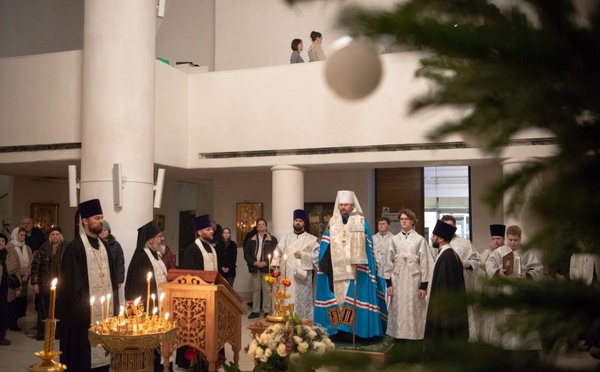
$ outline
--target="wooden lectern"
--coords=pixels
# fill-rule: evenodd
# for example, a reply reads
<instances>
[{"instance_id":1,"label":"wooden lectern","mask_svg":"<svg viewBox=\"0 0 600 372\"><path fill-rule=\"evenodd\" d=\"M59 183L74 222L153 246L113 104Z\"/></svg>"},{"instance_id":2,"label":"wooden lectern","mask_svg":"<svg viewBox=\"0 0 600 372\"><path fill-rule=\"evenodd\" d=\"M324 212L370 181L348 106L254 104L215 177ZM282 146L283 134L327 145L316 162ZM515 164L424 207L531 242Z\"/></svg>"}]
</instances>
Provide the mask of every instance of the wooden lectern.
<instances>
[{"instance_id":1,"label":"wooden lectern","mask_svg":"<svg viewBox=\"0 0 600 372\"><path fill-rule=\"evenodd\" d=\"M242 347L241 326L241 316L246 314L241 298L218 272L211 271L173 269L168 272L167 281L158 285L165 293L163 314L168 311L177 328L176 347L187 345L203 352L209 363L209 371L214 371L218 351L228 342L231 346L233 351L235 364L239 364L239 353ZM163 371L168 371L169 359L174 349L174 345L162 344L162 351L165 363Z\"/></svg>"}]
</instances>

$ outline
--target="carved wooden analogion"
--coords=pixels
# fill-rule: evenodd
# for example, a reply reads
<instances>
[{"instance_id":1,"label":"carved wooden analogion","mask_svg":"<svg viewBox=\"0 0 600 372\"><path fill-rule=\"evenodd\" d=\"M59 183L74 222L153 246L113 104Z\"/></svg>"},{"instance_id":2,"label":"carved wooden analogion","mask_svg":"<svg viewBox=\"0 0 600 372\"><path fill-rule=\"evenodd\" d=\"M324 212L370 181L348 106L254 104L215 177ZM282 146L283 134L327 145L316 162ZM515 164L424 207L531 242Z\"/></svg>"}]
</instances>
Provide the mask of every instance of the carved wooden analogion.
<instances>
[{"instance_id":1,"label":"carved wooden analogion","mask_svg":"<svg viewBox=\"0 0 600 372\"><path fill-rule=\"evenodd\" d=\"M165 291L164 312L169 312L177 327L177 347L186 345L196 348L206 355L209 365L209 371L213 371L218 351L228 342L231 346L233 351L235 364L239 364L239 353L242 347L241 332L241 316L246 313L239 296L217 272L211 271L187 270L174 269L169 271L167 278L169 281L158 285ZM172 354L173 348L169 345L163 345L162 352L166 362L164 371L168 371L168 357Z\"/></svg>"}]
</instances>

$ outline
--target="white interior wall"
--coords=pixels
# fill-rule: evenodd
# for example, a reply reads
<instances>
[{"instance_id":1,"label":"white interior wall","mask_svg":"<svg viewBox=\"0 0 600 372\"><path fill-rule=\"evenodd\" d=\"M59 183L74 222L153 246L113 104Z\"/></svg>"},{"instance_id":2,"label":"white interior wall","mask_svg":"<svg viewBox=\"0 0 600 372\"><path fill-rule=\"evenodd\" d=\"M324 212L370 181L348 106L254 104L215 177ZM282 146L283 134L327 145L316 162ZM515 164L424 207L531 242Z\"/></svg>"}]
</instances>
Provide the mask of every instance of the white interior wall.
<instances>
[{"instance_id":1,"label":"white interior wall","mask_svg":"<svg viewBox=\"0 0 600 372\"><path fill-rule=\"evenodd\" d=\"M471 169L471 229L473 243L479 252L482 252L489 248L490 236L489 225L494 224L503 223L504 220L502 204L495 210L491 210L490 207L482 202L482 198L486 192L491 183L502 179L503 175L501 163L497 162L488 164L484 166L472 166Z\"/></svg>"}]
</instances>

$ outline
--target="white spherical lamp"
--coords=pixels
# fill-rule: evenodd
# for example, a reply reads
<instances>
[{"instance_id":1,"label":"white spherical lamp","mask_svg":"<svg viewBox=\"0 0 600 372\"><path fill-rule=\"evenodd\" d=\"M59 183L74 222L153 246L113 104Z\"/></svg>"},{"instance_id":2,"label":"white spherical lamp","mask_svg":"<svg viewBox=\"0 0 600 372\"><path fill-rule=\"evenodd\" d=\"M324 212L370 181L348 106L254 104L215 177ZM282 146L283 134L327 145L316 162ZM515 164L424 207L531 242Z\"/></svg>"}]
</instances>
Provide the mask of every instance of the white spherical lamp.
<instances>
[{"instance_id":1,"label":"white spherical lamp","mask_svg":"<svg viewBox=\"0 0 600 372\"><path fill-rule=\"evenodd\" d=\"M352 100L362 99L372 93L376 88L381 80L382 72L382 65L378 54L373 44L369 41L365 39L354 40L347 38L341 41L344 44L327 59L325 70L325 75L327 83L332 90L339 96L345 99Z\"/></svg>"}]
</instances>

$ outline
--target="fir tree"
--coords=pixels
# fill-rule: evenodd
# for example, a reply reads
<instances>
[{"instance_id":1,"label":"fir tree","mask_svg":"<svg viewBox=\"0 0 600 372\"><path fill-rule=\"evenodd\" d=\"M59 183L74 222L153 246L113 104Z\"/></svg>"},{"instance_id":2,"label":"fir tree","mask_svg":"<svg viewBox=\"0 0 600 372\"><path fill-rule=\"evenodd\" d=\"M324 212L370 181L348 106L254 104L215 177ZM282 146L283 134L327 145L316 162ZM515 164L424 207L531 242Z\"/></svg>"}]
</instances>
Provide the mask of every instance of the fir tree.
<instances>
[{"instance_id":1,"label":"fir tree","mask_svg":"<svg viewBox=\"0 0 600 372\"><path fill-rule=\"evenodd\" d=\"M458 133L471 140L487 154L500 155L504 147L513 143L515 135L526 130L538 130L543 144L553 144L556 149L555 155L528 165L490 186L485 202L496 208L506 195L511 195L506 212L518 215L524 205L544 221L544 226L526 245L543 251L546 265L552 268L561 260L575 252L600 253L600 70L600 8L595 1L542 0L514 1L500 8L483 0L409 0L400 4L391 11L373 11L350 6L342 12L340 22L355 35L363 35L376 39L383 35L395 36L398 42L429 52L417 74L435 82L437 88L414 100L413 111L437 105L453 105L472 109L464 118L443 124L430 134L431 140L439 140L449 135ZM482 307L499 308L510 305L519 315L511 327L524 334L533 331L540 334L549 359L540 362L515 355L508 357L501 350L478 344L448 346L435 352L434 358L425 363L426 368L456 369L451 362L460 360L460 370L548 369L554 355L565 347L573 347L586 332L598 332L600 327L600 289L598 285L588 286L578 282L558 282L549 277L546 281L515 284L511 295L486 296L479 300ZM404 356L392 358L391 363L424 362L405 350Z\"/></svg>"}]
</instances>

